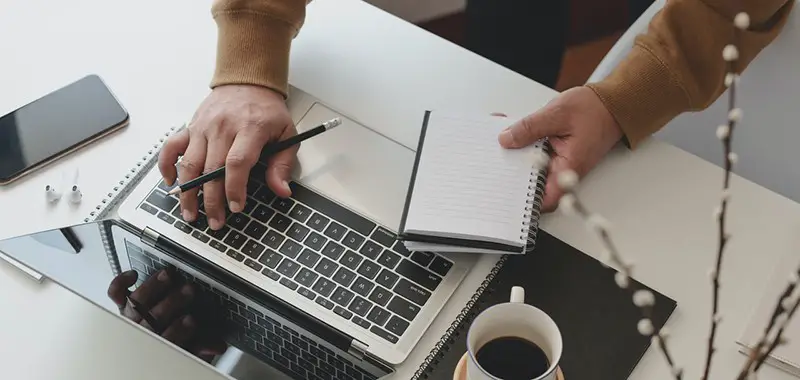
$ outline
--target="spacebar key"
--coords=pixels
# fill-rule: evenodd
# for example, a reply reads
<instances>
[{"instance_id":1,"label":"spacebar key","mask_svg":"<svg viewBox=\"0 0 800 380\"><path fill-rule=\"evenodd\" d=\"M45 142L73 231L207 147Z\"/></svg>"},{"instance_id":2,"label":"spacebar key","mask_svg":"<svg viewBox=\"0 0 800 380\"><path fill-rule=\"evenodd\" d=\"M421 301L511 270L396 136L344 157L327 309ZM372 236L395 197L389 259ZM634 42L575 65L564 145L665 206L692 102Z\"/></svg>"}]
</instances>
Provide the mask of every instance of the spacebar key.
<instances>
[{"instance_id":1,"label":"spacebar key","mask_svg":"<svg viewBox=\"0 0 800 380\"><path fill-rule=\"evenodd\" d=\"M365 236L369 236L375 228L376 224L353 212L341 206L319 194L295 182L291 182L290 185L292 192L292 198L304 203L312 208L325 214L335 220L355 230Z\"/></svg>"}]
</instances>

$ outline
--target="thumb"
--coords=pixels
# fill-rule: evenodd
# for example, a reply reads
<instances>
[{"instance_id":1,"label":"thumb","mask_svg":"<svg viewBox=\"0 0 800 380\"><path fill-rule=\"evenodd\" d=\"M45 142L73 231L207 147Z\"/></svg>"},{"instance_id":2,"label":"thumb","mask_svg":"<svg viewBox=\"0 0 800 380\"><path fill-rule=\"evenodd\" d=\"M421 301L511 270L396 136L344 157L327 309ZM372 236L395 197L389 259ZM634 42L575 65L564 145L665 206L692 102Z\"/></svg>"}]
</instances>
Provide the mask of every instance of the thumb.
<instances>
[{"instance_id":1,"label":"thumb","mask_svg":"<svg viewBox=\"0 0 800 380\"><path fill-rule=\"evenodd\" d=\"M543 138L553 136L558 134L563 122L559 122L554 113L549 107L546 107L516 122L501 132L498 138L500 145L505 148L521 148L530 145Z\"/></svg>"}]
</instances>

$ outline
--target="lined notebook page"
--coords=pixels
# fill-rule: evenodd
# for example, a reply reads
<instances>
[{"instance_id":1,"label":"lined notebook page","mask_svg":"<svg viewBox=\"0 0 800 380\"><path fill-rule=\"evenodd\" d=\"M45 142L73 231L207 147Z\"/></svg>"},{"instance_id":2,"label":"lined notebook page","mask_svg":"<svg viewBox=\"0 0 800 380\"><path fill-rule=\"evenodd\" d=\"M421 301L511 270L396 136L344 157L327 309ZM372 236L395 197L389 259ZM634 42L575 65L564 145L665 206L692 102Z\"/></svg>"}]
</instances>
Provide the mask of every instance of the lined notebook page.
<instances>
[{"instance_id":1,"label":"lined notebook page","mask_svg":"<svg viewBox=\"0 0 800 380\"><path fill-rule=\"evenodd\" d=\"M522 246L525 241L520 239L523 223L526 219L529 181L532 177L532 155L534 146L521 149L504 149L498 144L497 135L510 124L513 120L491 116L464 116L436 111L430 113L405 226L406 231L464 238L475 238Z\"/></svg>"}]
</instances>

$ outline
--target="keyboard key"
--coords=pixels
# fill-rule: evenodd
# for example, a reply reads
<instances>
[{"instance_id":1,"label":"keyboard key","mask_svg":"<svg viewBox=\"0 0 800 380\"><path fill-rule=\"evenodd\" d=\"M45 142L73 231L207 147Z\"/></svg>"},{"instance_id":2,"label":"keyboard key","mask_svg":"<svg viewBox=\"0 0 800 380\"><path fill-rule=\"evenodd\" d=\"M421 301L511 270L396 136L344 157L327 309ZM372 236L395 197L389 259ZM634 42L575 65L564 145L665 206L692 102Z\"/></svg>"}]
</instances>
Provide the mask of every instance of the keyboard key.
<instances>
[{"instance_id":1,"label":"keyboard key","mask_svg":"<svg viewBox=\"0 0 800 380\"><path fill-rule=\"evenodd\" d=\"M315 270L320 273L328 277L331 277L339 267L339 265L326 258L323 258L317 266L316 266Z\"/></svg>"},{"instance_id":2,"label":"keyboard key","mask_svg":"<svg viewBox=\"0 0 800 380\"><path fill-rule=\"evenodd\" d=\"M262 240L267 246L274 249L278 249L283 241L285 240L285 237L281 235L276 231L270 229L266 234Z\"/></svg>"},{"instance_id":3,"label":"keyboard key","mask_svg":"<svg viewBox=\"0 0 800 380\"><path fill-rule=\"evenodd\" d=\"M228 256L240 262L242 262L245 258L245 256L238 252L232 249L228 249L226 253L227 255Z\"/></svg>"},{"instance_id":4,"label":"keyboard key","mask_svg":"<svg viewBox=\"0 0 800 380\"><path fill-rule=\"evenodd\" d=\"M365 329L369 329L371 325L370 323L363 319L357 316L356 316L352 318L352 321L357 325Z\"/></svg>"},{"instance_id":5,"label":"keyboard key","mask_svg":"<svg viewBox=\"0 0 800 380\"><path fill-rule=\"evenodd\" d=\"M433 253L429 252L416 251L412 253L411 258L412 261L424 267L426 267L430 264L433 259L435 255Z\"/></svg>"},{"instance_id":6,"label":"keyboard key","mask_svg":"<svg viewBox=\"0 0 800 380\"><path fill-rule=\"evenodd\" d=\"M253 210L257 207L258 203L253 198L248 196L246 202L245 206L243 210L243 213L247 215L251 214ZM252 194L250 193L248 192L248 194Z\"/></svg>"},{"instance_id":7,"label":"keyboard key","mask_svg":"<svg viewBox=\"0 0 800 380\"><path fill-rule=\"evenodd\" d=\"M335 313L342 317L346 319L350 319L353 315L353 313L338 306L337 305L334 309L334 313Z\"/></svg>"},{"instance_id":8,"label":"keyboard key","mask_svg":"<svg viewBox=\"0 0 800 380\"><path fill-rule=\"evenodd\" d=\"M370 291L372 290L375 285L363 277L359 276L350 288L350 289L359 294L365 297L369 296Z\"/></svg>"},{"instance_id":9,"label":"keyboard key","mask_svg":"<svg viewBox=\"0 0 800 380\"><path fill-rule=\"evenodd\" d=\"M410 324L408 322L396 316L392 316L392 317L386 325L385 328L390 332L398 336L402 336L402 335L406 330Z\"/></svg>"},{"instance_id":10,"label":"keyboard key","mask_svg":"<svg viewBox=\"0 0 800 380\"><path fill-rule=\"evenodd\" d=\"M384 288L380 286L377 286L374 291L370 294L369 299L374 302L382 306L386 306L389 301L393 295L389 290Z\"/></svg>"},{"instance_id":11,"label":"keyboard key","mask_svg":"<svg viewBox=\"0 0 800 380\"><path fill-rule=\"evenodd\" d=\"M353 270L356 270L363 259L363 258L351 250L347 250L347 251L344 255L339 261L341 264Z\"/></svg>"},{"instance_id":12,"label":"keyboard key","mask_svg":"<svg viewBox=\"0 0 800 380\"><path fill-rule=\"evenodd\" d=\"M209 243L210 246L214 248L223 253L225 253L228 248L222 243L218 241L214 240L211 240Z\"/></svg>"},{"instance_id":13,"label":"keyboard key","mask_svg":"<svg viewBox=\"0 0 800 380\"><path fill-rule=\"evenodd\" d=\"M312 287L315 281L319 276L319 275L313 272L306 268L302 268L296 277L295 276L295 281L307 287Z\"/></svg>"},{"instance_id":14,"label":"keyboard key","mask_svg":"<svg viewBox=\"0 0 800 380\"><path fill-rule=\"evenodd\" d=\"M276 198L272 203L272 207L277 210L285 214L288 214L295 203L292 199L286 198Z\"/></svg>"},{"instance_id":15,"label":"keyboard key","mask_svg":"<svg viewBox=\"0 0 800 380\"><path fill-rule=\"evenodd\" d=\"M263 178L262 179L258 180L251 180L249 177L246 187L246 191L248 195L252 195L256 193L260 186L261 186L258 181L262 181L263 183ZM264 177L262 172L261 176Z\"/></svg>"},{"instance_id":16,"label":"keyboard key","mask_svg":"<svg viewBox=\"0 0 800 380\"><path fill-rule=\"evenodd\" d=\"M248 260L245 260L245 265L256 271L262 271L260 270L264 267L262 265L250 259L246 259Z\"/></svg>"},{"instance_id":17,"label":"keyboard key","mask_svg":"<svg viewBox=\"0 0 800 380\"><path fill-rule=\"evenodd\" d=\"M277 281L280 279L280 275L277 273L269 269L265 268L262 272L262 274L271 279L275 281Z\"/></svg>"},{"instance_id":18,"label":"keyboard key","mask_svg":"<svg viewBox=\"0 0 800 380\"><path fill-rule=\"evenodd\" d=\"M401 279L395 287L394 292L410 300L418 305L423 306L429 298L431 294L430 292L417 285L414 284L405 279Z\"/></svg>"},{"instance_id":19,"label":"keyboard key","mask_svg":"<svg viewBox=\"0 0 800 380\"><path fill-rule=\"evenodd\" d=\"M296 290L298 288L298 284L292 281L287 278L281 278L279 282L286 287L292 290Z\"/></svg>"},{"instance_id":20,"label":"keyboard key","mask_svg":"<svg viewBox=\"0 0 800 380\"><path fill-rule=\"evenodd\" d=\"M146 203L142 203L140 206L141 209L153 215L158 215L156 214L160 211L157 208L151 205ZM181 208L176 208L176 210L179 210Z\"/></svg>"},{"instance_id":21,"label":"keyboard key","mask_svg":"<svg viewBox=\"0 0 800 380\"><path fill-rule=\"evenodd\" d=\"M288 214L289 217L304 223L308 220L311 215L311 210L308 208L300 204L296 204L291 210Z\"/></svg>"},{"instance_id":22,"label":"keyboard key","mask_svg":"<svg viewBox=\"0 0 800 380\"><path fill-rule=\"evenodd\" d=\"M291 258L296 258L303 248L302 245L291 240L286 240L279 250L281 253Z\"/></svg>"},{"instance_id":23,"label":"keyboard key","mask_svg":"<svg viewBox=\"0 0 800 380\"><path fill-rule=\"evenodd\" d=\"M365 238L359 235L353 231L347 233L343 242L347 247L357 251L365 240Z\"/></svg>"},{"instance_id":24,"label":"keyboard key","mask_svg":"<svg viewBox=\"0 0 800 380\"><path fill-rule=\"evenodd\" d=\"M243 231L245 234L254 239L259 240L262 238L268 229L268 228L259 222L253 219L249 224Z\"/></svg>"},{"instance_id":25,"label":"keyboard key","mask_svg":"<svg viewBox=\"0 0 800 380\"><path fill-rule=\"evenodd\" d=\"M453 265L453 263L446 259L437 255L436 257L430 265L429 269L441 276L445 276Z\"/></svg>"},{"instance_id":26,"label":"keyboard key","mask_svg":"<svg viewBox=\"0 0 800 380\"><path fill-rule=\"evenodd\" d=\"M339 286L330 297L332 301L342 306L343 308L347 306L354 296L354 294L348 290L340 286Z\"/></svg>"},{"instance_id":27,"label":"keyboard key","mask_svg":"<svg viewBox=\"0 0 800 380\"><path fill-rule=\"evenodd\" d=\"M358 269L357 272L367 278L371 280L375 278L379 270L381 269L379 265L369 260L364 260Z\"/></svg>"},{"instance_id":28,"label":"keyboard key","mask_svg":"<svg viewBox=\"0 0 800 380\"><path fill-rule=\"evenodd\" d=\"M307 224L309 226L318 232L322 232L327 225L330 219L316 212L315 212L309 220Z\"/></svg>"},{"instance_id":29,"label":"keyboard key","mask_svg":"<svg viewBox=\"0 0 800 380\"><path fill-rule=\"evenodd\" d=\"M256 260L266 248L261 244L256 241L252 240L248 240L246 244L245 243L241 249L242 253Z\"/></svg>"},{"instance_id":30,"label":"keyboard key","mask_svg":"<svg viewBox=\"0 0 800 380\"><path fill-rule=\"evenodd\" d=\"M261 186L253 195L254 198L260 202L268 204L275 198L275 194L266 186Z\"/></svg>"},{"instance_id":31,"label":"keyboard key","mask_svg":"<svg viewBox=\"0 0 800 380\"><path fill-rule=\"evenodd\" d=\"M258 261L263 264L272 269L275 269L278 265L283 257L278 253L270 249L267 249L265 254L260 257Z\"/></svg>"},{"instance_id":32,"label":"keyboard key","mask_svg":"<svg viewBox=\"0 0 800 380\"><path fill-rule=\"evenodd\" d=\"M388 309L393 312L408 320L413 320L420 311L419 307L405 300L398 296L396 296L389 302Z\"/></svg>"},{"instance_id":33,"label":"keyboard key","mask_svg":"<svg viewBox=\"0 0 800 380\"><path fill-rule=\"evenodd\" d=\"M278 267L277 271L283 275L292 278L296 274L300 267L300 265L289 259L284 259Z\"/></svg>"},{"instance_id":34,"label":"keyboard key","mask_svg":"<svg viewBox=\"0 0 800 380\"><path fill-rule=\"evenodd\" d=\"M343 267L341 267L336 273L333 278L334 281L347 288L352 283L356 276L355 273Z\"/></svg>"},{"instance_id":35,"label":"keyboard key","mask_svg":"<svg viewBox=\"0 0 800 380\"><path fill-rule=\"evenodd\" d=\"M228 218L228 225L240 231L245 229L250 221L249 217L242 213L232 213Z\"/></svg>"},{"instance_id":36,"label":"keyboard key","mask_svg":"<svg viewBox=\"0 0 800 380\"><path fill-rule=\"evenodd\" d=\"M384 249L376 243L372 241L366 241L366 242L359 251L363 255L371 259L375 260Z\"/></svg>"},{"instance_id":37,"label":"keyboard key","mask_svg":"<svg viewBox=\"0 0 800 380\"><path fill-rule=\"evenodd\" d=\"M380 326L382 326L389 318L391 314L386 310L379 307L374 307L369 313L367 317L368 320Z\"/></svg>"},{"instance_id":38,"label":"keyboard key","mask_svg":"<svg viewBox=\"0 0 800 380\"><path fill-rule=\"evenodd\" d=\"M254 218L263 223L267 223L271 217L275 214L275 211L271 209L264 205L258 205L254 211L250 215Z\"/></svg>"},{"instance_id":39,"label":"keyboard key","mask_svg":"<svg viewBox=\"0 0 800 380\"><path fill-rule=\"evenodd\" d=\"M338 223L333 220L325 230L324 234L335 241L339 241L344 235L347 231L347 229Z\"/></svg>"},{"instance_id":40,"label":"keyboard key","mask_svg":"<svg viewBox=\"0 0 800 380\"><path fill-rule=\"evenodd\" d=\"M164 192L168 192L173 188L175 187L175 184L172 186L167 185L163 180L161 181L159 181L158 188L164 191Z\"/></svg>"},{"instance_id":41,"label":"keyboard key","mask_svg":"<svg viewBox=\"0 0 800 380\"><path fill-rule=\"evenodd\" d=\"M223 240L226 235L230 229L231 228L226 225L221 228L221 229L217 230L213 230L209 228L206 233L212 237L218 240Z\"/></svg>"},{"instance_id":42,"label":"keyboard key","mask_svg":"<svg viewBox=\"0 0 800 380\"><path fill-rule=\"evenodd\" d=\"M333 379L335 378L336 370L333 366L325 362L320 362L320 368L324 371L322 374L318 374L325 378L329 379Z\"/></svg>"},{"instance_id":43,"label":"keyboard key","mask_svg":"<svg viewBox=\"0 0 800 380\"><path fill-rule=\"evenodd\" d=\"M397 241L393 246L393 250L398 253L407 258L410 254L410 252L401 241Z\"/></svg>"},{"instance_id":44,"label":"keyboard key","mask_svg":"<svg viewBox=\"0 0 800 380\"><path fill-rule=\"evenodd\" d=\"M368 301L362 297L356 297L354 301L350 305L347 309L360 316L365 316L372 306L372 303Z\"/></svg>"},{"instance_id":45,"label":"keyboard key","mask_svg":"<svg viewBox=\"0 0 800 380\"><path fill-rule=\"evenodd\" d=\"M438 286L442 279L441 277L405 259L396 267L396 272L401 275L406 277L412 281L432 291Z\"/></svg>"},{"instance_id":46,"label":"keyboard key","mask_svg":"<svg viewBox=\"0 0 800 380\"><path fill-rule=\"evenodd\" d=\"M387 288L391 289L395 284L399 278L398 275L384 268L378 276L376 280L379 284Z\"/></svg>"},{"instance_id":47,"label":"keyboard key","mask_svg":"<svg viewBox=\"0 0 800 380\"><path fill-rule=\"evenodd\" d=\"M266 170L267 170L265 166L258 161L251 169L249 174L249 178L248 185L251 183L265 183L266 175Z\"/></svg>"},{"instance_id":48,"label":"keyboard key","mask_svg":"<svg viewBox=\"0 0 800 380\"><path fill-rule=\"evenodd\" d=\"M302 242L305 237L307 236L311 229L296 222L291 225L286 234L297 241Z\"/></svg>"},{"instance_id":49,"label":"keyboard key","mask_svg":"<svg viewBox=\"0 0 800 380\"><path fill-rule=\"evenodd\" d=\"M188 225L180 221L176 221L174 225L177 228L183 232L189 234L192 232L192 228Z\"/></svg>"},{"instance_id":50,"label":"keyboard key","mask_svg":"<svg viewBox=\"0 0 800 380\"><path fill-rule=\"evenodd\" d=\"M179 202L177 199L167 196L166 194L159 191L155 190L147 197L147 202L156 207L168 213L172 211L173 209Z\"/></svg>"},{"instance_id":51,"label":"keyboard key","mask_svg":"<svg viewBox=\"0 0 800 380\"><path fill-rule=\"evenodd\" d=\"M401 257L397 254L389 250L385 250L378 259L377 262L383 265L392 270L397 264L400 261Z\"/></svg>"},{"instance_id":52,"label":"keyboard key","mask_svg":"<svg viewBox=\"0 0 800 380\"><path fill-rule=\"evenodd\" d=\"M285 232L291 224L291 219L281 214L275 214L269 223L269 226L281 232Z\"/></svg>"},{"instance_id":53,"label":"keyboard key","mask_svg":"<svg viewBox=\"0 0 800 380\"><path fill-rule=\"evenodd\" d=\"M396 242L397 238L395 234L389 231L382 227L378 226L372 234L371 237L373 239L386 247L391 247Z\"/></svg>"},{"instance_id":54,"label":"keyboard key","mask_svg":"<svg viewBox=\"0 0 800 380\"><path fill-rule=\"evenodd\" d=\"M336 290L336 284L326 278L322 277L317 282L312 289L316 292L320 294L324 297L329 297L335 288Z\"/></svg>"},{"instance_id":55,"label":"keyboard key","mask_svg":"<svg viewBox=\"0 0 800 380\"><path fill-rule=\"evenodd\" d=\"M169 224L171 224L175 222L175 218L167 213L161 212L158 214L158 218L165 222Z\"/></svg>"},{"instance_id":56,"label":"keyboard key","mask_svg":"<svg viewBox=\"0 0 800 380\"><path fill-rule=\"evenodd\" d=\"M376 225L376 224L330 200L317 193L294 182L290 183L292 193L294 198L312 208L355 230L365 236L369 236Z\"/></svg>"},{"instance_id":57,"label":"keyboard key","mask_svg":"<svg viewBox=\"0 0 800 380\"><path fill-rule=\"evenodd\" d=\"M317 251L321 251L323 247L328 240L328 239L321 235L313 231L306 239L304 243L311 248Z\"/></svg>"},{"instance_id":58,"label":"keyboard key","mask_svg":"<svg viewBox=\"0 0 800 380\"><path fill-rule=\"evenodd\" d=\"M321 256L315 252L307 248L305 248L298 258L298 261L302 264L310 268L314 267Z\"/></svg>"},{"instance_id":59,"label":"keyboard key","mask_svg":"<svg viewBox=\"0 0 800 380\"><path fill-rule=\"evenodd\" d=\"M199 231L194 231L193 233L192 231L192 236L198 240L204 243L208 243L210 240L210 238Z\"/></svg>"},{"instance_id":60,"label":"keyboard key","mask_svg":"<svg viewBox=\"0 0 800 380\"><path fill-rule=\"evenodd\" d=\"M318 304L330 310L331 309L335 306L332 302L326 299L321 296L318 296L315 301Z\"/></svg>"},{"instance_id":61,"label":"keyboard key","mask_svg":"<svg viewBox=\"0 0 800 380\"><path fill-rule=\"evenodd\" d=\"M336 243L330 240L326 245L322 251L323 254L329 257L334 260L338 260L343 253L345 249L343 246Z\"/></svg>"},{"instance_id":62,"label":"keyboard key","mask_svg":"<svg viewBox=\"0 0 800 380\"><path fill-rule=\"evenodd\" d=\"M206 215L201 213L198 213L195 221L188 223L191 226L201 231L204 231L209 227Z\"/></svg>"},{"instance_id":63,"label":"keyboard key","mask_svg":"<svg viewBox=\"0 0 800 380\"><path fill-rule=\"evenodd\" d=\"M311 290L307 289L309 288L300 287L297 291L297 292L310 300L314 301L315 295Z\"/></svg>"},{"instance_id":64,"label":"keyboard key","mask_svg":"<svg viewBox=\"0 0 800 380\"><path fill-rule=\"evenodd\" d=\"M224 240L225 243L232 247L236 249L240 249L248 239L243 235L237 231L232 230Z\"/></svg>"}]
</instances>

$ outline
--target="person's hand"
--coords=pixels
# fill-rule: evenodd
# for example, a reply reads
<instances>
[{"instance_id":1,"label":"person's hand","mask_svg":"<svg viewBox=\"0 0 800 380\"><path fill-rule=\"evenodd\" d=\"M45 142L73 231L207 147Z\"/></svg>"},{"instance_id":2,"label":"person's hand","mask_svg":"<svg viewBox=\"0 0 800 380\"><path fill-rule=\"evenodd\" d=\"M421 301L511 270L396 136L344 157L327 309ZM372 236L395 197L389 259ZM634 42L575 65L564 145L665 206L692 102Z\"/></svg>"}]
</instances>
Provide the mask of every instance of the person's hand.
<instances>
[{"instance_id":1,"label":"person's hand","mask_svg":"<svg viewBox=\"0 0 800 380\"><path fill-rule=\"evenodd\" d=\"M530 145L542 138L548 137L554 151L549 164L549 171L542 208L543 212L551 212L555 209L563 193L555 181L558 173L569 169L574 171L581 177L588 173L622 137L622 132L617 122L594 92L586 87L576 87L562 93L541 109L517 122L501 133L498 138L500 145L506 148L520 148Z\"/></svg>"},{"instance_id":2,"label":"person's hand","mask_svg":"<svg viewBox=\"0 0 800 380\"><path fill-rule=\"evenodd\" d=\"M297 133L282 95L265 87L246 85L226 85L215 88L199 107L188 127L168 140L161 152L159 160L159 168L166 183L171 186L177 177L181 184L226 164L225 178L203 184L204 206L211 228L217 230L223 227L226 217L226 198L230 211L235 213L243 211L246 201L246 187L250 170L257 163L264 145L273 141L286 139ZM276 195L286 198L292 194L288 184L299 144L270 157L265 182ZM198 188L181 194L180 201L183 218L190 223L197 218L198 206ZM175 164L182 155L177 171Z\"/></svg>"},{"instance_id":3,"label":"person's hand","mask_svg":"<svg viewBox=\"0 0 800 380\"><path fill-rule=\"evenodd\" d=\"M119 308L120 314L160 335L165 339L188 351L206 361L210 361L214 356L224 353L226 347L221 338L209 338L210 334L204 334L202 330L205 326L200 325L202 318L192 315L190 307L197 297L196 289L191 285L183 282L175 272L163 269L156 272L132 293L128 290L137 281L138 273L134 270L123 273L114 278L108 287L108 296ZM155 326L150 323L148 319L152 321ZM140 312L150 315L142 315Z\"/></svg>"}]
</instances>

